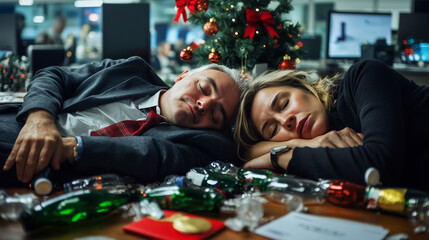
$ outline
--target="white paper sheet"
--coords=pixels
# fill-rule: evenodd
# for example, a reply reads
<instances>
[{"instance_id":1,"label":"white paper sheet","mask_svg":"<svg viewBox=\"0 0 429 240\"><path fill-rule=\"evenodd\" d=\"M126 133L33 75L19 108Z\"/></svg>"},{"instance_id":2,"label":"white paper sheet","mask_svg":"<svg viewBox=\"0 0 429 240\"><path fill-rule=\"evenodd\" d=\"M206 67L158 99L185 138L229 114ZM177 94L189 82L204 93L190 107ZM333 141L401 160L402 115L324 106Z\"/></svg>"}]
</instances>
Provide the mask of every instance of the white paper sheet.
<instances>
[{"instance_id":1,"label":"white paper sheet","mask_svg":"<svg viewBox=\"0 0 429 240\"><path fill-rule=\"evenodd\" d=\"M330 217L324 217L294 212L292 212L284 216L262 226L256 229L255 233L273 239L280 239L307 240L311 239L324 240L334 240L338 239L345 240L381 240L388 234L388 230L380 226L376 225Z\"/></svg>"}]
</instances>

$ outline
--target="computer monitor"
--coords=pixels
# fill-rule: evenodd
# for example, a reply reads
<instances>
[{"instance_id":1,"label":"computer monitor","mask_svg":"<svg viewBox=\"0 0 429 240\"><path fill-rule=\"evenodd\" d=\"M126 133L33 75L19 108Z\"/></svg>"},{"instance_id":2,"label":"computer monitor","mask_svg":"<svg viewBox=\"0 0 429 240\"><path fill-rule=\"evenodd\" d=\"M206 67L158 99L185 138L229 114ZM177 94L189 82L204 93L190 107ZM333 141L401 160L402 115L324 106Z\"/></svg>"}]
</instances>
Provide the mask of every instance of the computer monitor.
<instances>
[{"instance_id":1,"label":"computer monitor","mask_svg":"<svg viewBox=\"0 0 429 240\"><path fill-rule=\"evenodd\" d=\"M388 46L391 45L392 32L391 25L391 13L385 13L353 12L348 12L330 11L328 16L327 31L327 40L326 57L332 59L359 59L361 56L361 44L374 44L379 39L385 39Z\"/></svg>"},{"instance_id":2,"label":"computer monitor","mask_svg":"<svg viewBox=\"0 0 429 240\"><path fill-rule=\"evenodd\" d=\"M399 43L401 43L405 40L412 38L416 41L425 42L429 42L429 32L424 28L424 24L429 23L429 13L400 13L399 19L398 38Z\"/></svg>"},{"instance_id":3,"label":"computer monitor","mask_svg":"<svg viewBox=\"0 0 429 240\"><path fill-rule=\"evenodd\" d=\"M102 4L102 14L103 18L102 22L103 46L103 58L110 58L114 59L127 58L133 56L140 56L148 62L150 62L150 39L149 16L149 3L135 3L131 4Z\"/></svg>"},{"instance_id":4,"label":"computer monitor","mask_svg":"<svg viewBox=\"0 0 429 240\"><path fill-rule=\"evenodd\" d=\"M0 50L3 51L12 51L13 53L17 53L17 33L16 22L16 18L14 13L0 13Z\"/></svg>"},{"instance_id":5,"label":"computer monitor","mask_svg":"<svg viewBox=\"0 0 429 240\"><path fill-rule=\"evenodd\" d=\"M412 9L413 11L411 12L416 13L429 13L429 1L425 0L413 0Z\"/></svg>"},{"instance_id":6,"label":"computer monitor","mask_svg":"<svg viewBox=\"0 0 429 240\"><path fill-rule=\"evenodd\" d=\"M322 38L321 40L321 35L315 35L311 36L305 36L301 37L299 41L302 43L302 48L301 48L304 52L302 56L302 60L319 60L321 57L321 44Z\"/></svg>"},{"instance_id":7,"label":"computer monitor","mask_svg":"<svg viewBox=\"0 0 429 240\"><path fill-rule=\"evenodd\" d=\"M63 66L65 59L65 48L61 45L30 45L27 49L27 54L29 58L30 67L30 71L33 75L39 70L46 67L53 66Z\"/></svg>"}]
</instances>

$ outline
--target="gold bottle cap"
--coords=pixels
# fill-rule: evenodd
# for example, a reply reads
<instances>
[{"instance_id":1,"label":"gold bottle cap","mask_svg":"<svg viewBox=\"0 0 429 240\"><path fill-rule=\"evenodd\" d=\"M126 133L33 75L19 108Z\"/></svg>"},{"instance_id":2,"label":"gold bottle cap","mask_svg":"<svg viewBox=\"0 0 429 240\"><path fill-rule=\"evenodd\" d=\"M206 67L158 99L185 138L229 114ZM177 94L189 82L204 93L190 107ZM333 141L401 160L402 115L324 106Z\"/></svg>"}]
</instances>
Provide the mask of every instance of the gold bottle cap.
<instances>
[{"instance_id":1,"label":"gold bottle cap","mask_svg":"<svg viewBox=\"0 0 429 240\"><path fill-rule=\"evenodd\" d=\"M212 227L211 223L207 220L200 218L182 216L178 218L176 218L173 222L173 228L182 233L191 234L198 234L203 233L209 231Z\"/></svg>"}]
</instances>

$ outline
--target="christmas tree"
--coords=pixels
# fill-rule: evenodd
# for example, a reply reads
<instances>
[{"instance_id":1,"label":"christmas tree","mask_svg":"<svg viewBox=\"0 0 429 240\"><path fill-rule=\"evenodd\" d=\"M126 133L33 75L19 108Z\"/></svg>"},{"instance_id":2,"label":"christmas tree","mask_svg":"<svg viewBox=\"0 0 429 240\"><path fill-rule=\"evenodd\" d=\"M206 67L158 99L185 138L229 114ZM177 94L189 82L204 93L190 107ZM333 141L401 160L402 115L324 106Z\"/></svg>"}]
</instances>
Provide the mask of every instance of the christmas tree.
<instances>
[{"instance_id":1,"label":"christmas tree","mask_svg":"<svg viewBox=\"0 0 429 240\"><path fill-rule=\"evenodd\" d=\"M28 72L29 66L28 61L26 57L21 57L10 53L8 53L1 57L0 58L0 92L12 91L13 92L24 91L25 84L31 77Z\"/></svg>"},{"instance_id":2,"label":"christmas tree","mask_svg":"<svg viewBox=\"0 0 429 240\"><path fill-rule=\"evenodd\" d=\"M182 59L189 58L191 54L199 63L204 64L215 62L234 68L241 68L247 71L253 69L254 65L258 63L267 63L269 68L273 69L282 68L294 68L294 60L296 63L303 52L298 44L300 33L300 25L286 18L288 12L292 10L291 0L269 1L271 0L196 0L184 1L176 0L176 4L178 11L175 20L177 22L181 16L192 24L202 26L207 36L204 43L201 44L196 48L181 51ZM186 15L185 7L189 9L190 14Z\"/></svg>"}]
</instances>

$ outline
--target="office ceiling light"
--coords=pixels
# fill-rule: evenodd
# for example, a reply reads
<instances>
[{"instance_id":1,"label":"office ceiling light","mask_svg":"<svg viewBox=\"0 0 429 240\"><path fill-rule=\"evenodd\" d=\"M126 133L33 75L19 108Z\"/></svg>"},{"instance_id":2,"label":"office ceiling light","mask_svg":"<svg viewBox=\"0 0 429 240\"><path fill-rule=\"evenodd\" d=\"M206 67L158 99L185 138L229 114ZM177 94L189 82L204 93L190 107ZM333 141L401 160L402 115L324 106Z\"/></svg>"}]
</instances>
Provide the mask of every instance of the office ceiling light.
<instances>
[{"instance_id":1,"label":"office ceiling light","mask_svg":"<svg viewBox=\"0 0 429 240\"><path fill-rule=\"evenodd\" d=\"M29 6L33 5L33 0L19 0L19 5L24 6Z\"/></svg>"},{"instance_id":2,"label":"office ceiling light","mask_svg":"<svg viewBox=\"0 0 429 240\"><path fill-rule=\"evenodd\" d=\"M99 21L100 17L99 18L99 14L95 13L90 13L92 14L89 14L88 18L91 22L95 22Z\"/></svg>"},{"instance_id":3,"label":"office ceiling light","mask_svg":"<svg viewBox=\"0 0 429 240\"><path fill-rule=\"evenodd\" d=\"M33 23L43 23L44 21L44 16L34 16L33 19Z\"/></svg>"},{"instance_id":4,"label":"office ceiling light","mask_svg":"<svg viewBox=\"0 0 429 240\"><path fill-rule=\"evenodd\" d=\"M101 0L77 0L74 2L74 6L77 7L100 7L103 3L103 1Z\"/></svg>"}]
</instances>

